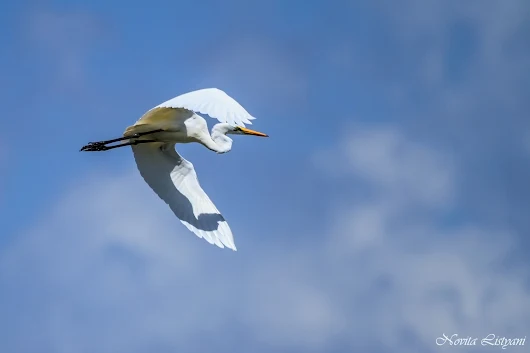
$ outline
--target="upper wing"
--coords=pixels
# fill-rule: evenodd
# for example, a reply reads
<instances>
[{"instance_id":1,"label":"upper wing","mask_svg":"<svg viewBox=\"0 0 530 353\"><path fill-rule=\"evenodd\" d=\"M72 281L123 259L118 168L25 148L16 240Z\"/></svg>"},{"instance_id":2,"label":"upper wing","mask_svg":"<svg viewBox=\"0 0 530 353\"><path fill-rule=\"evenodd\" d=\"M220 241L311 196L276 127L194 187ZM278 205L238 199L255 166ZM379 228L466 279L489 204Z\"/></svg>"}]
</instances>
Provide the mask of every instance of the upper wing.
<instances>
[{"instance_id":1,"label":"upper wing","mask_svg":"<svg viewBox=\"0 0 530 353\"><path fill-rule=\"evenodd\" d=\"M153 108L182 108L208 115L222 122L244 127L244 124L253 124L249 121L255 119L240 104L223 91L216 88L207 88L186 93L171 99Z\"/></svg>"},{"instance_id":2,"label":"upper wing","mask_svg":"<svg viewBox=\"0 0 530 353\"><path fill-rule=\"evenodd\" d=\"M181 157L175 150L175 144L152 143L132 146L135 160L140 173L149 186L157 193L160 198L166 202L175 214L185 226L199 237L222 248L226 246L231 249L236 250L232 233L226 221L201 187L199 183L192 163Z\"/></svg>"}]
</instances>

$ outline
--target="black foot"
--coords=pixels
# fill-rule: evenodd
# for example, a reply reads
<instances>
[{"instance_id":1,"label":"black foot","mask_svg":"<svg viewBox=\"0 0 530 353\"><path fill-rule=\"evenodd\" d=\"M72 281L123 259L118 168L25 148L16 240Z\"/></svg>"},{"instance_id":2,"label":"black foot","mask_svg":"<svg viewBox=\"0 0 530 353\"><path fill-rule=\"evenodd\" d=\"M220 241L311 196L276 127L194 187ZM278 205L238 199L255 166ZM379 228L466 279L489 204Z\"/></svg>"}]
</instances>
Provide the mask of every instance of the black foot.
<instances>
[{"instance_id":1,"label":"black foot","mask_svg":"<svg viewBox=\"0 0 530 353\"><path fill-rule=\"evenodd\" d=\"M90 142L90 143L84 146L79 150L82 151L105 151L109 149L109 147L105 146L105 144L101 142Z\"/></svg>"}]
</instances>

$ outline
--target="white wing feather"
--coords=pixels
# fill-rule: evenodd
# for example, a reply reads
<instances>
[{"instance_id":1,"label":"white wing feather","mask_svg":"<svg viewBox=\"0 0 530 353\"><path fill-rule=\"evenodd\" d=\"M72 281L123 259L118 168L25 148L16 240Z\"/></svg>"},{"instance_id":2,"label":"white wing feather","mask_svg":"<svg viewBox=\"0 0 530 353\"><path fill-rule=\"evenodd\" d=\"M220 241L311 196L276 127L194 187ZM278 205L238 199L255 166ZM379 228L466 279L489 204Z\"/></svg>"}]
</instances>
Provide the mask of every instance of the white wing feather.
<instances>
[{"instance_id":1,"label":"white wing feather","mask_svg":"<svg viewBox=\"0 0 530 353\"><path fill-rule=\"evenodd\" d=\"M186 227L200 238L203 238L211 244L236 250L233 236L230 228L222 215L201 187L192 163L180 156L175 150L175 144L164 144L155 143L132 146L135 160L140 173L144 179L160 198L166 202L178 218Z\"/></svg>"},{"instance_id":2,"label":"white wing feather","mask_svg":"<svg viewBox=\"0 0 530 353\"><path fill-rule=\"evenodd\" d=\"M207 88L186 93L171 99L153 108L184 108L196 112L208 115L222 122L244 127L244 124L252 124L250 120L255 119L241 105L222 90L215 88Z\"/></svg>"}]
</instances>

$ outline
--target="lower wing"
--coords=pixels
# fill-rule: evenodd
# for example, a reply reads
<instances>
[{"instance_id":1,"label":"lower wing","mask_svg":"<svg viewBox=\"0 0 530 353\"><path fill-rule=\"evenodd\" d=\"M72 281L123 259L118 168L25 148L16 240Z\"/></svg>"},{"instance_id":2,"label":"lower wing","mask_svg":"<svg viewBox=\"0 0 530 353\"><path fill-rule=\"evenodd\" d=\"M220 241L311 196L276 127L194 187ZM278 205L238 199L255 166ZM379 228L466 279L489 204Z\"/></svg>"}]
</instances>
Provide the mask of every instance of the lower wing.
<instances>
[{"instance_id":1,"label":"lower wing","mask_svg":"<svg viewBox=\"0 0 530 353\"><path fill-rule=\"evenodd\" d=\"M135 160L140 173L144 179L160 198L166 202L174 213L187 228L199 237L222 248L226 247L235 251L236 249L232 233L228 224L200 185L192 163L180 156L175 150L175 144L151 143L147 144L132 146Z\"/></svg>"}]
</instances>

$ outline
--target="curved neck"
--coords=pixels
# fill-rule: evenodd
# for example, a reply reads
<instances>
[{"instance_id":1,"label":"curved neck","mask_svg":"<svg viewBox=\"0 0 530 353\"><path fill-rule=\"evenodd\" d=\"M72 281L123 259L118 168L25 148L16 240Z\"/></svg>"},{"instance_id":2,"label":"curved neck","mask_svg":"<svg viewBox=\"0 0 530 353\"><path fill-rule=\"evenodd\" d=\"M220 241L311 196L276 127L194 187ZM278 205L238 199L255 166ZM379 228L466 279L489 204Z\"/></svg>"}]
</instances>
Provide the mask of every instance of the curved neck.
<instances>
[{"instance_id":1,"label":"curved neck","mask_svg":"<svg viewBox=\"0 0 530 353\"><path fill-rule=\"evenodd\" d=\"M209 149L218 153L225 153L230 151L232 147L232 139L226 136L228 129L222 124L217 124L212 128L211 135L204 138L202 142Z\"/></svg>"}]
</instances>

